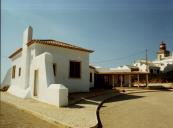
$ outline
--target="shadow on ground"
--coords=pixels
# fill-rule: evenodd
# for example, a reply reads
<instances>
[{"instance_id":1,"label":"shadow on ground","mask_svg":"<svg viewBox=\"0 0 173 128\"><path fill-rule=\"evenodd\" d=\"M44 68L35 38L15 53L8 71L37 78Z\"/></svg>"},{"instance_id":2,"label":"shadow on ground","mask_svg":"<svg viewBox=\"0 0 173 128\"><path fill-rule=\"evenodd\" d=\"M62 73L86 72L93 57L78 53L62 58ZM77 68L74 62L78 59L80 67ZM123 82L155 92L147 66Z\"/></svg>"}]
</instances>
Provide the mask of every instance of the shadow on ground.
<instances>
[{"instance_id":1,"label":"shadow on ground","mask_svg":"<svg viewBox=\"0 0 173 128\"><path fill-rule=\"evenodd\" d=\"M79 109L84 108L84 106L76 104L72 104L74 105L70 105L65 108L72 108L70 109L78 108Z\"/></svg>"},{"instance_id":2,"label":"shadow on ground","mask_svg":"<svg viewBox=\"0 0 173 128\"><path fill-rule=\"evenodd\" d=\"M73 104L66 107L69 108L84 108L86 104L95 105L97 106L101 103L98 103L102 101L100 100L95 100L86 98L82 98L82 100L81 100L75 104Z\"/></svg>"},{"instance_id":3,"label":"shadow on ground","mask_svg":"<svg viewBox=\"0 0 173 128\"><path fill-rule=\"evenodd\" d=\"M145 97L143 96L139 96L133 95L123 94L123 95L115 97L113 97L105 101L105 103L115 102L127 100L131 100Z\"/></svg>"},{"instance_id":4,"label":"shadow on ground","mask_svg":"<svg viewBox=\"0 0 173 128\"><path fill-rule=\"evenodd\" d=\"M171 91L170 88L165 87L161 85L156 85L158 86L149 86L148 89L152 90L165 91Z\"/></svg>"},{"instance_id":5,"label":"shadow on ground","mask_svg":"<svg viewBox=\"0 0 173 128\"><path fill-rule=\"evenodd\" d=\"M99 90L96 92L101 94L97 95L94 91L94 96L92 93L87 99L87 97L89 93L77 93L72 97L71 98L77 99L76 103L72 104L66 107L71 108L84 108L85 106L85 104L99 105L104 98L104 95L107 95L108 93L106 93L102 90L103 91L99 92L101 90ZM117 95L104 101L105 102L116 102L126 100L131 100L141 98L145 96L141 96L131 95L134 93L145 93L149 92L166 91L171 91L167 88L162 87L154 86L156 87L151 87L147 88L147 90L143 89L145 90L138 90L140 89L130 91L128 94L122 93L122 95L121 96L117 96ZM118 91L114 90L114 92L112 89L112 92L110 90L106 90L110 92L109 93L111 93L119 94ZM100 107L104 107L106 106L102 106ZM127 89L123 89L125 90ZM125 92L127 91L123 91ZM91 98L92 97L94 98Z\"/></svg>"}]
</instances>

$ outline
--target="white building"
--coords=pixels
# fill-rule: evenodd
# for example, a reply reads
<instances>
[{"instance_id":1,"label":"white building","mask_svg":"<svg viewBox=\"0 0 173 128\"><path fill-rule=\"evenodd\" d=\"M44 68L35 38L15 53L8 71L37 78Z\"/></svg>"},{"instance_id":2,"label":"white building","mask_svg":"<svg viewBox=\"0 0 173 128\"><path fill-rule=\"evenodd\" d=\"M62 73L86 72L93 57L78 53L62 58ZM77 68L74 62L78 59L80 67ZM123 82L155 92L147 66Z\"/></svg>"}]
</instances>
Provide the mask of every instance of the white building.
<instances>
[{"instance_id":1,"label":"white building","mask_svg":"<svg viewBox=\"0 0 173 128\"><path fill-rule=\"evenodd\" d=\"M159 67L160 67L160 71L164 72L165 73L166 73L173 70L173 51L171 54L170 51L167 50L166 45L163 41L160 43L160 48L158 52L157 53L157 59L151 62L153 63L153 64Z\"/></svg>"},{"instance_id":2,"label":"white building","mask_svg":"<svg viewBox=\"0 0 173 128\"><path fill-rule=\"evenodd\" d=\"M159 67L160 67L160 71L163 71L161 72L166 73L170 71L173 71L173 52L172 55L169 56L164 58L165 59L159 60L157 60L153 61L153 64Z\"/></svg>"},{"instance_id":3,"label":"white building","mask_svg":"<svg viewBox=\"0 0 173 128\"><path fill-rule=\"evenodd\" d=\"M154 62L150 61L147 61L147 66L146 64L146 60L138 60L132 65L138 67L139 69L139 71L144 72L148 70L151 74L160 74L160 67L152 63Z\"/></svg>"},{"instance_id":4,"label":"white building","mask_svg":"<svg viewBox=\"0 0 173 128\"><path fill-rule=\"evenodd\" d=\"M33 33L32 27L28 27L25 31L23 37L23 46L17 50L8 57L12 60L11 77L11 85L8 92L19 97L26 98L30 98L32 97L45 102L59 106L67 105L68 101L68 92L88 92L90 87L89 76L89 54L93 52L93 51L69 44L63 42L52 40L38 40L32 39L32 31Z\"/></svg>"},{"instance_id":5,"label":"white building","mask_svg":"<svg viewBox=\"0 0 173 128\"><path fill-rule=\"evenodd\" d=\"M95 70L94 73L94 87L99 88L110 88L119 87L130 86L128 87L134 86L147 86L148 84L148 72L144 71L139 71L139 68L135 66L128 65L124 65L116 68L106 68L90 66L90 70L91 69ZM138 84L141 82L143 84ZM91 70L90 71L90 73L92 73ZM143 77L142 78L142 79L139 78ZM137 82L137 85L136 84Z\"/></svg>"},{"instance_id":6,"label":"white building","mask_svg":"<svg viewBox=\"0 0 173 128\"><path fill-rule=\"evenodd\" d=\"M167 50L166 45L163 41L160 43L160 47L158 52L157 53L157 59L153 61L147 61L147 67L146 64L146 60L140 60L136 61L133 65L139 67L139 70L142 71L146 71L147 69L148 68L151 74L159 74L161 72L166 73L170 71L173 71L173 52L171 55L170 52Z\"/></svg>"}]
</instances>

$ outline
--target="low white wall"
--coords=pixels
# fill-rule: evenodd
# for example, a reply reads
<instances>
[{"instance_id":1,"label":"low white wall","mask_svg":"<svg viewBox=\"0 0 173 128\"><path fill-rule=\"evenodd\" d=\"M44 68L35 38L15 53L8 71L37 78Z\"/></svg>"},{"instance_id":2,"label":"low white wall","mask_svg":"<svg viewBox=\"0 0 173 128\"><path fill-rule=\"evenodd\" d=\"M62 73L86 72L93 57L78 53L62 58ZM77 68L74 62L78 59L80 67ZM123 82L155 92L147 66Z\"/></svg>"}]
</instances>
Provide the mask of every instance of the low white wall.
<instances>
[{"instance_id":1,"label":"low white wall","mask_svg":"<svg viewBox=\"0 0 173 128\"><path fill-rule=\"evenodd\" d=\"M19 86L13 85L11 86L10 87L7 92L9 92L11 94L24 99L32 97L31 96L30 88L24 89L20 88Z\"/></svg>"},{"instance_id":2,"label":"low white wall","mask_svg":"<svg viewBox=\"0 0 173 128\"><path fill-rule=\"evenodd\" d=\"M46 95L45 99L48 103L58 106L62 107L60 106L67 106L68 104L68 87L67 89L64 85L60 84L52 84L48 87L47 96Z\"/></svg>"},{"instance_id":3,"label":"low white wall","mask_svg":"<svg viewBox=\"0 0 173 128\"><path fill-rule=\"evenodd\" d=\"M68 103L68 89L64 87L63 89L59 87L61 86L55 83L53 72L53 66L52 68L53 60L53 56L49 53L46 52L40 55L35 57L32 62L31 65L30 73L31 75L30 80L31 92L31 96L34 97L34 71L37 70L38 72L38 84L36 85L38 89L37 94L38 94L37 96L38 100L48 103L58 106L66 106ZM63 101L63 102L61 101L62 99Z\"/></svg>"}]
</instances>

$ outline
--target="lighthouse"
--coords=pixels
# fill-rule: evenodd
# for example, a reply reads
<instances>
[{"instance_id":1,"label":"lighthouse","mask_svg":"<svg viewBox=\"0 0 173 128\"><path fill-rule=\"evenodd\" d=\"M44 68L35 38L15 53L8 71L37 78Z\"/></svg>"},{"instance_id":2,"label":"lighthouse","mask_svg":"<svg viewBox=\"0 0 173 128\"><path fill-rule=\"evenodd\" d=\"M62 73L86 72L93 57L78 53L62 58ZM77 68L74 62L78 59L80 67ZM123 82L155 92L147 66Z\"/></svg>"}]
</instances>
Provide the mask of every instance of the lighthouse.
<instances>
[{"instance_id":1,"label":"lighthouse","mask_svg":"<svg viewBox=\"0 0 173 128\"><path fill-rule=\"evenodd\" d=\"M160 43L160 47L158 52L157 53L157 60L161 60L164 59L164 58L169 56L170 54L169 50L168 52L166 48L166 43L163 42L165 41L161 41Z\"/></svg>"}]
</instances>

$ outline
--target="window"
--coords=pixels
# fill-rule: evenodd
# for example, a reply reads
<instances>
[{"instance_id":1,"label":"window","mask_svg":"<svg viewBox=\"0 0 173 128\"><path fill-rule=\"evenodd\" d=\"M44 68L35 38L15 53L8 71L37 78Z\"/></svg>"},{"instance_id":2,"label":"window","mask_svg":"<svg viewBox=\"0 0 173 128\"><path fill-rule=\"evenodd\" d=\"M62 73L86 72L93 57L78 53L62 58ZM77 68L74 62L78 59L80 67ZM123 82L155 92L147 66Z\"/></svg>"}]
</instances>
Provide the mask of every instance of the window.
<instances>
[{"instance_id":1,"label":"window","mask_svg":"<svg viewBox=\"0 0 173 128\"><path fill-rule=\"evenodd\" d=\"M53 63L53 71L55 77L56 75L56 63Z\"/></svg>"},{"instance_id":2,"label":"window","mask_svg":"<svg viewBox=\"0 0 173 128\"><path fill-rule=\"evenodd\" d=\"M21 68L19 68L19 74L17 75L21 76Z\"/></svg>"},{"instance_id":3,"label":"window","mask_svg":"<svg viewBox=\"0 0 173 128\"><path fill-rule=\"evenodd\" d=\"M81 63L80 62L70 61L70 68L69 77L72 78L80 78L81 76Z\"/></svg>"},{"instance_id":4,"label":"window","mask_svg":"<svg viewBox=\"0 0 173 128\"><path fill-rule=\"evenodd\" d=\"M150 69L150 73L153 74L153 69Z\"/></svg>"},{"instance_id":5,"label":"window","mask_svg":"<svg viewBox=\"0 0 173 128\"><path fill-rule=\"evenodd\" d=\"M16 66L13 66L12 69L12 79L16 78L15 77L15 74Z\"/></svg>"},{"instance_id":6,"label":"window","mask_svg":"<svg viewBox=\"0 0 173 128\"><path fill-rule=\"evenodd\" d=\"M92 79L92 73L90 73L90 82L94 81Z\"/></svg>"}]
</instances>

